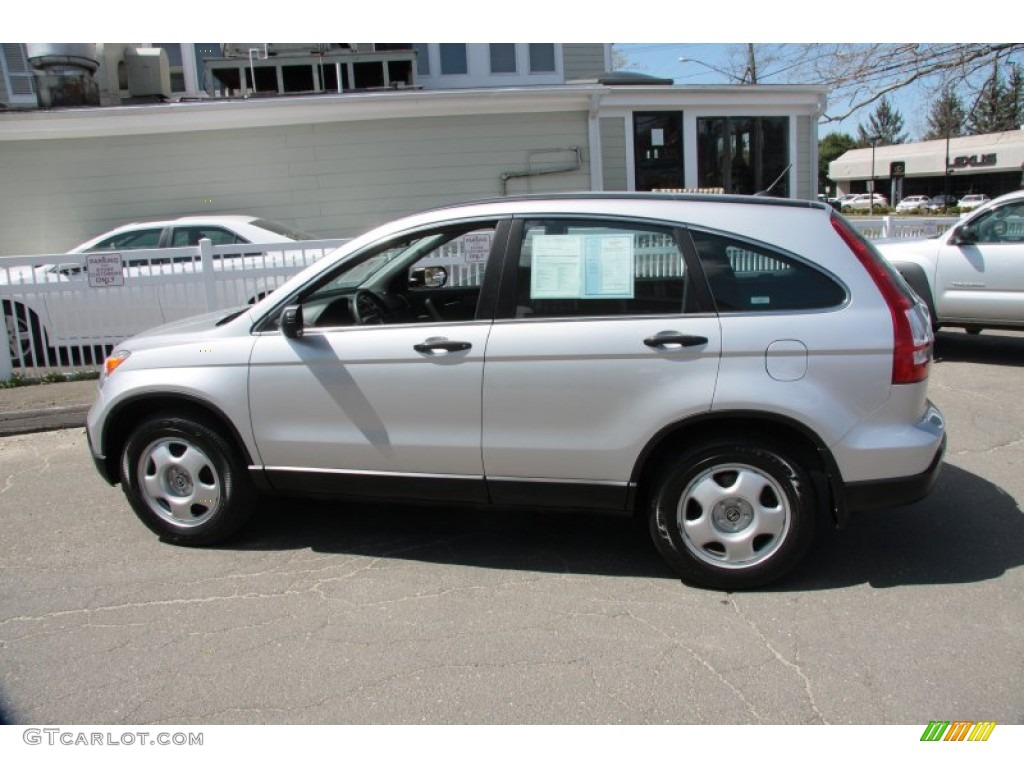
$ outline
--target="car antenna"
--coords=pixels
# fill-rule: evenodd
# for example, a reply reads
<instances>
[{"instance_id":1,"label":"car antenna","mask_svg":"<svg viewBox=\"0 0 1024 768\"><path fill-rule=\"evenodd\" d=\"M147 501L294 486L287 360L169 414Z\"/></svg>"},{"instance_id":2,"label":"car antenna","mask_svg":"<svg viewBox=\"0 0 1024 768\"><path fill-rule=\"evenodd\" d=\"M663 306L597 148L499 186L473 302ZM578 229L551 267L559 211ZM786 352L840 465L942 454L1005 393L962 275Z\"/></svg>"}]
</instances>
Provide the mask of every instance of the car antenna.
<instances>
[{"instance_id":1,"label":"car antenna","mask_svg":"<svg viewBox=\"0 0 1024 768\"><path fill-rule=\"evenodd\" d=\"M771 192L788 173L792 167L792 163L790 163L778 177L764 190L754 193L754 196L770 196Z\"/></svg>"}]
</instances>

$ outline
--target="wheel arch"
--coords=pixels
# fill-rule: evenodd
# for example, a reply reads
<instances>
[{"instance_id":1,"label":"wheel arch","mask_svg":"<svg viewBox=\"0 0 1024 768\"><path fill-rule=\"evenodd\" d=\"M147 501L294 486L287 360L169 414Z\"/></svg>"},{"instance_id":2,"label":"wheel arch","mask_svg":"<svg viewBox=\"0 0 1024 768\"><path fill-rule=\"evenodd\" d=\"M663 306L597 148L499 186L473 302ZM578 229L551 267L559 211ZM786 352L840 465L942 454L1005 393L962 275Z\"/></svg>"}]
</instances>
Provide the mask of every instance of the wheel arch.
<instances>
[{"instance_id":1,"label":"wheel arch","mask_svg":"<svg viewBox=\"0 0 1024 768\"><path fill-rule=\"evenodd\" d=\"M183 394L153 394L138 396L118 404L106 419L100 441L107 481L113 484L119 480L120 456L134 428L144 419L158 413L163 413L193 418L219 433L236 450L247 465L253 464L252 456L241 435L227 416L216 406L200 398Z\"/></svg>"},{"instance_id":2,"label":"wheel arch","mask_svg":"<svg viewBox=\"0 0 1024 768\"><path fill-rule=\"evenodd\" d=\"M705 414L666 426L649 441L635 463L630 484L632 494L630 505L635 515L645 515L648 495L657 476L669 458L696 444L736 438L758 439L785 449L800 461L812 478L820 508L829 510L836 525L842 527L847 521L847 513L841 503L842 478L832 453L820 437L804 424L782 415L756 411L739 410Z\"/></svg>"},{"instance_id":3,"label":"wheel arch","mask_svg":"<svg viewBox=\"0 0 1024 768\"><path fill-rule=\"evenodd\" d=\"M918 263L906 261L896 261L891 264L925 303L931 316L933 329L938 328L939 322L934 301L934 294L928 276L924 267Z\"/></svg>"}]
</instances>

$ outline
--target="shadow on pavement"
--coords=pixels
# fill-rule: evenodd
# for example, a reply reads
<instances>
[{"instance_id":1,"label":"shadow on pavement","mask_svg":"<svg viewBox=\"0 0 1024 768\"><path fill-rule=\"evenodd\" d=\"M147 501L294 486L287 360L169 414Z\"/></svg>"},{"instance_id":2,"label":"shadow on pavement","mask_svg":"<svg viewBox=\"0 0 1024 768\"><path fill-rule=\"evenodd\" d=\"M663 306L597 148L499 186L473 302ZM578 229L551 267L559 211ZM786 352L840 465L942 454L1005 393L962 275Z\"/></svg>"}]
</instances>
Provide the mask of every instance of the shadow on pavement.
<instances>
[{"instance_id":1,"label":"shadow on pavement","mask_svg":"<svg viewBox=\"0 0 1024 768\"><path fill-rule=\"evenodd\" d=\"M1024 366L1024 334L1008 332L985 331L978 335L970 335L963 332L942 330L936 335L935 358L936 363L949 362L967 362L993 365Z\"/></svg>"},{"instance_id":2,"label":"shadow on pavement","mask_svg":"<svg viewBox=\"0 0 1024 768\"><path fill-rule=\"evenodd\" d=\"M280 499L269 501L241 538L232 541L232 548L251 550L311 549L320 552L412 560L457 566L626 577L675 579L647 538L645 527L623 519L543 513ZM933 495L915 505L868 513L857 518L844 531L820 530L811 552L796 572L766 591L808 591L867 584L877 589L912 584L949 584L977 582L1000 577L1005 571L1024 565L1024 516L1016 500L989 481L946 463Z\"/></svg>"}]
</instances>

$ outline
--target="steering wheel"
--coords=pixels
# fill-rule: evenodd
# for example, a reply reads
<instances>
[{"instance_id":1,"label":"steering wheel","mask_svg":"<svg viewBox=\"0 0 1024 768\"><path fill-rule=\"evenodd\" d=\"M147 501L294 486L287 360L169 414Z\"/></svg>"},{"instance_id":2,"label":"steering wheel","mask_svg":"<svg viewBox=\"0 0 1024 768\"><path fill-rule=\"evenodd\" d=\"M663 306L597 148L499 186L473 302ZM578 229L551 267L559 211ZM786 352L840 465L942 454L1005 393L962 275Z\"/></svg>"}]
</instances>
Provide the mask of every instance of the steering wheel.
<instances>
[{"instance_id":1,"label":"steering wheel","mask_svg":"<svg viewBox=\"0 0 1024 768\"><path fill-rule=\"evenodd\" d=\"M380 297L366 289L360 289L350 296L351 312L356 324L360 325L377 324L383 324L385 315L390 310Z\"/></svg>"}]
</instances>

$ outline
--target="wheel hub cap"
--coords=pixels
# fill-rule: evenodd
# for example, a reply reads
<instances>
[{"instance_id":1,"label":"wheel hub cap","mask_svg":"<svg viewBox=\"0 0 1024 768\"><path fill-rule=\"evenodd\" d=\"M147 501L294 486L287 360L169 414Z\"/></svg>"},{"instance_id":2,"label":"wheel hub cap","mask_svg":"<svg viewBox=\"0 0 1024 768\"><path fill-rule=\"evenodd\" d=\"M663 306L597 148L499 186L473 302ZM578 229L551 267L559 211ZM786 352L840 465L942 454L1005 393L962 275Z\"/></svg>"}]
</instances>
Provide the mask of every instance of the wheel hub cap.
<instances>
[{"instance_id":1,"label":"wheel hub cap","mask_svg":"<svg viewBox=\"0 0 1024 768\"><path fill-rule=\"evenodd\" d=\"M750 525L754 518L754 511L752 505L743 499L737 498L728 498L716 504L712 512L712 523L717 530L728 533L732 533L742 530Z\"/></svg>"}]
</instances>

